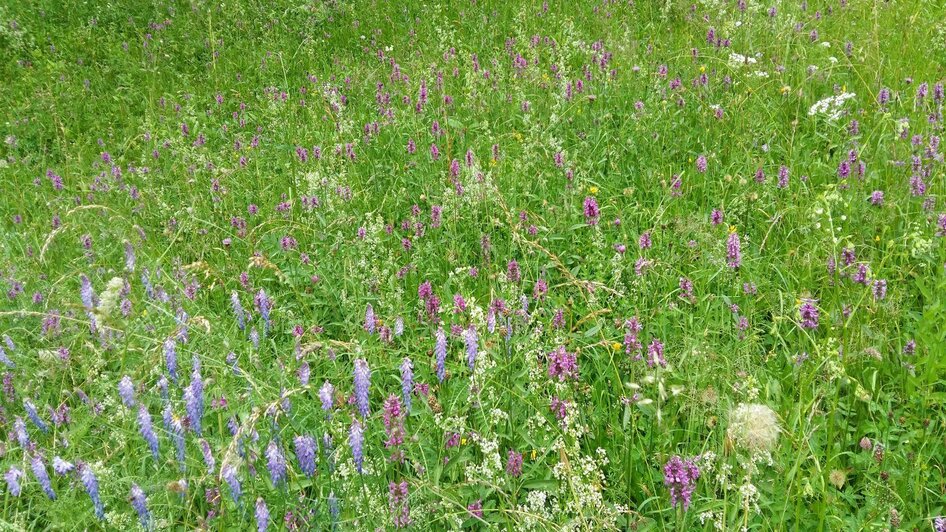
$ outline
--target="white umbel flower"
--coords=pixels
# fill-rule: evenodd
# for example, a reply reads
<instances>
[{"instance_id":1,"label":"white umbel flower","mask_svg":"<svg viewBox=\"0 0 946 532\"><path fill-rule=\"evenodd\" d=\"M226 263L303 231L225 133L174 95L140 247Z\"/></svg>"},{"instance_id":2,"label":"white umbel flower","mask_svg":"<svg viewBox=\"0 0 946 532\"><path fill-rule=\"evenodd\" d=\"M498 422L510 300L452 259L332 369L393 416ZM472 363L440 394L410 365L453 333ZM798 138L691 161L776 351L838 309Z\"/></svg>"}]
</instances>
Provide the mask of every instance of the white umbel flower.
<instances>
[{"instance_id":1,"label":"white umbel flower","mask_svg":"<svg viewBox=\"0 0 946 532\"><path fill-rule=\"evenodd\" d=\"M740 404L731 411L729 416L728 437L735 445L753 452L762 451L772 451L776 447L780 429L778 419L775 413L770 407L760 404Z\"/></svg>"}]
</instances>

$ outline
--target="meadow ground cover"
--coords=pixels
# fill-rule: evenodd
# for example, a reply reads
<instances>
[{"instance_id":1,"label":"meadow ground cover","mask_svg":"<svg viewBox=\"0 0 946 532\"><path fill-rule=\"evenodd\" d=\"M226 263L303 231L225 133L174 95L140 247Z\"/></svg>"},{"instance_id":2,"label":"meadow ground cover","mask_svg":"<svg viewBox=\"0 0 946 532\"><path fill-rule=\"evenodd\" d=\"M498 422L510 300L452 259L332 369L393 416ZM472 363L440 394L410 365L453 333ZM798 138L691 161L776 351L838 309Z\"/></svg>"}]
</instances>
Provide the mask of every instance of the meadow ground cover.
<instances>
[{"instance_id":1,"label":"meadow ground cover","mask_svg":"<svg viewBox=\"0 0 946 532\"><path fill-rule=\"evenodd\" d=\"M0 360L2 364L0 522L17 529L373 529L946 530L946 251L943 126L946 5L942 0L459 2L90 2L40 0L0 4L0 235Z\"/></svg>"}]
</instances>

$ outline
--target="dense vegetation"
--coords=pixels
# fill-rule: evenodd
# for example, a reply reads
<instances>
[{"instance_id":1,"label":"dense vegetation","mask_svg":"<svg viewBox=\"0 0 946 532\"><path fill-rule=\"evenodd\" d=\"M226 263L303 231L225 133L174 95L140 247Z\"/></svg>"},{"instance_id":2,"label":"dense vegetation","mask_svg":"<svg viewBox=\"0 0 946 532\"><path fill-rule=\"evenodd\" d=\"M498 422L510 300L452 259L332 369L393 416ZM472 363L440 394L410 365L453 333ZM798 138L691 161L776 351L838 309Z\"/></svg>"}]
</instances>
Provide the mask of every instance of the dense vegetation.
<instances>
[{"instance_id":1,"label":"dense vegetation","mask_svg":"<svg viewBox=\"0 0 946 532\"><path fill-rule=\"evenodd\" d=\"M487 529L946 530L946 362L946 220L943 131L946 6L942 0L679 1L583 2L90 2L37 0L0 5L0 184L0 335L3 504L0 521L23 529Z\"/></svg>"}]
</instances>

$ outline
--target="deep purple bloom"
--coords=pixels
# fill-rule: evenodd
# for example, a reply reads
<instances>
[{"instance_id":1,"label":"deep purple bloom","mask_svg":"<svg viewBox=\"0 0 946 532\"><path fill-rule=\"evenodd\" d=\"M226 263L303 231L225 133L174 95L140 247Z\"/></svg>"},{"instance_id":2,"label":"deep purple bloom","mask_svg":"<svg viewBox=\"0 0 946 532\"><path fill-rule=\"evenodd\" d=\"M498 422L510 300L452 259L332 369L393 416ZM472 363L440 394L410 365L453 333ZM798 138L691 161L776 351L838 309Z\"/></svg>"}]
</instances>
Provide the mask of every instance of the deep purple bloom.
<instances>
[{"instance_id":1,"label":"deep purple bloom","mask_svg":"<svg viewBox=\"0 0 946 532\"><path fill-rule=\"evenodd\" d=\"M739 236L737 232L734 231L730 233L727 242L727 263L731 268L738 269L741 265L741 246Z\"/></svg>"},{"instance_id":2,"label":"deep purple bloom","mask_svg":"<svg viewBox=\"0 0 946 532\"><path fill-rule=\"evenodd\" d=\"M564 346L560 346L548 354L548 374L550 378L556 378L561 382L570 379L578 379L578 373L577 356L573 353L568 353Z\"/></svg>"},{"instance_id":3,"label":"deep purple bloom","mask_svg":"<svg viewBox=\"0 0 946 532\"><path fill-rule=\"evenodd\" d=\"M518 477L522 474L523 457L521 453L513 450L509 450L507 455L506 472L509 476Z\"/></svg>"},{"instance_id":4,"label":"deep purple bloom","mask_svg":"<svg viewBox=\"0 0 946 532\"><path fill-rule=\"evenodd\" d=\"M599 207L596 198L592 196L587 196L584 201L583 209L587 225L597 225L599 220L600 214Z\"/></svg>"},{"instance_id":5,"label":"deep purple bloom","mask_svg":"<svg viewBox=\"0 0 946 532\"><path fill-rule=\"evenodd\" d=\"M643 250L644 249L648 249L652 247L651 235L649 231L645 231L640 235L639 240L639 248Z\"/></svg>"},{"instance_id":6,"label":"deep purple bloom","mask_svg":"<svg viewBox=\"0 0 946 532\"><path fill-rule=\"evenodd\" d=\"M648 354L647 363L650 368L657 364L663 367L668 366L663 354L664 347L660 340L655 338L648 346Z\"/></svg>"},{"instance_id":7,"label":"deep purple bloom","mask_svg":"<svg viewBox=\"0 0 946 532\"><path fill-rule=\"evenodd\" d=\"M722 211L718 209L714 209L711 213L711 223L715 226L719 225L723 222L724 216Z\"/></svg>"},{"instance_id":8,"label":"deep purple bloom","mask_svg":"<svg viewBox=\"0 0 946 532\"><path fill-rule=\"evenodd\" d=\"M886 297L887 289L887 281L883 279L878 279L873 282L872 289L872 293L875 300L878 301L882 300Z\"/></svg>"},{"instance_id":9,"label":"deep purple bloom","mask_svg":"<svg viewBox=\"0 0 946 532\"><path fill-rule=\"evenodd\" d=\"M690 506L692 494L696 487L696 483L700 475L700 470L693 460L684 460L679 456L674 456L664 465L664 483L669 488L671 501L671 506L676 507L681 501L685 511Z\"/></svg>"},{"instance_id":10,"label":"deep purple bloom","mask_svg":"<svg viewBox=\"0 0 946 532\"><path fill-rule=\"evenodd\" d=\"M521 275L519 265L516 260L510 260L507 265L507 279L511 282L516 283L520 281Z\"/></svg>"},{"instance_id":11,"label":"deep purple bloom","mask_svg":"<svg viewBox=\"0 0 946 532\"><path fill-rule=\"evenodd\" d=\"M406 528L411 524L410 511L408 500L408 482L405 480L399 483L391 482L389 485L389 511L392 517L393 525L395 529Z\"/></svg>"},{"instance_id":12,"label":"deep purple bloom","mask_svg":"<svg viewBox=\"0 0 946 532\"><path fill-rule=\"evenodd\" d=\"M815 305L815 301L811 299L804 299L802 304L799 309L800 317L801 321L800 326L806 329L814 329L818 327L819 323L819 309Z\"/></svg>"}]
</instances>

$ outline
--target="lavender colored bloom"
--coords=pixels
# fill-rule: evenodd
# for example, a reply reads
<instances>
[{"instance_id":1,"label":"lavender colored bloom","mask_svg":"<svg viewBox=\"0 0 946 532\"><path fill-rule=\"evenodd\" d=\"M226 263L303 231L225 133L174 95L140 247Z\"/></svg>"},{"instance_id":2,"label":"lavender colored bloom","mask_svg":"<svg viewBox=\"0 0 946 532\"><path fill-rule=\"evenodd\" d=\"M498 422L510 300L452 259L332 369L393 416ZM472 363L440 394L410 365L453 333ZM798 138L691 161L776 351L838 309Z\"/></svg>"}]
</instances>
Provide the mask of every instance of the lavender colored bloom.
<instances>
[{"instance_id":1,"label":"lavender colored bloom","mask_svg":"<svg viewBox=\"0 0 946 532\"><path fill-rule=\"evenodd\" d=\"M308 477L312 477L315 472L315 457L317 449L317 445L315 439L307 435L294 437L294 442L295 452L301 471Z\"/></svg>"},{"instance_id":2,"label":"lavender colored bloom","mask_svg":"<svg viewBox=\"0 0 946 532\"><path fill-rule=\"evenodd\" d=\"M258 496L255 507L255 516L257 524L257 532L264 532L268 529L270 518L270 514L267 506L264 500Z\"/></svg>"},{"instance_id":3,"label":"lavender colored bloom","mask_svg":"<svg viewBox=\"0 0 946 532\"><path fill-rule=\"evenodd\" d=\"M869 200L872 205L877 206L882 206L884 202L884 191L876 190L871 193Z\"/></svg>"},{"instance_id":4,"label":"lavender colored bloom","mask_svg":"<svg viewBox=\"0 0 946 532\"><path fill-rule=\"evenodd\" d=\"M157 384L158 387L161 394L163 404L167 404L169 398L168 395L168 387L169 383L166 376L162 375Z\"/></svg>"},{"instance_id":5,"label":"lavender colored bloom","mask_svg":"<svg viewBox=\"0 0 946 532\"><path fill-rule=\"evenodd\" d=\"M49 427L47 423L39 417L36 407L29 399L24 399L23 404L29 418L41 431L45 433L49 431Z\"/></svg>"},{"instance_id":6,"label":"lavender colored bloom","mask_svg":"<svg viewBox=\"0 0 946 532\"><path fill-rule=\"evenodd\" d=\"M164 344L164 355L168 373L175 385L178 381L177 366L176 343L173 338L168 338Z\"/></svg>"},{"instance_id":7,"label":"lavender colored bloom","mask_svg":"<svg viewBox=\"0 0 946 532\"><path fill-rule=\"evenodd\" d=\"M140 404L137 418L142 436L148 444L148 445L155 460L159 461L159 444L158 439L153 429L152 419L145 404Z\"/></svg>"},{"instance_id":8,"label":"lavender colored bloom","mask_svg":"<svg viewBox=\"0 0 946 532\"><path fill-rule=\"evenodd\" d=\"M328 495L328 503L329 511L332 523L332 529L334 530L337 528L338 520L340 512L337 499L333 491Z\"/></svg>"},{"instance_id":9,"label":"lavender colored bloom","mask_svg":"<svg viewBox=\"0 0 946 532\"><path fill-rule=\"evenodd\" d=\"M270 300L263 289L260 289L255 298L255 303L260 314L264 321L264 334L268 334L270 329L271 322L270 321L270 315L272 304Z\"/></svg>"},{"instance_id":10,"label":"lavender colored bloom","mask_svg":"<svg viewBox=\"0 0 946 532\"><path fill-rule=\"evenodd\" d=\"M5 474L4 477L7 484L8 491L15 497L19 497L21 493L22 489L20 482L24 475L24 473L19 469L15 467L11 467Z\"/></svg>"},{"instance_id":11,"label":"lavender colored bloom","mask_svg":"<svg viewBox=\"0 0 946 532\"><path fill-rule=\"evenodd\" d=\"M885 107L890 100L891 94L889 88L884 87L879 91L877 99L878 103L881 107Z\"/></svg>"},{"instance_id":12,"label":"lavender colored bloom","mask_svg":"<svg viewBox=\"0 0 946 532\"><path fill-rule=\"evenodd\" d=\"M221 471L221 476L226 483L228 484L234 503L238 504L242 493L241 484L239 480L235 466L231 464L227 464Z\"/></svg>"},{"instance_id":13,"label":"lavender colored bloom","mask_svg":"<svg viewBox=\"0 0 946 532\"><path fill-rule=\"evenodd\" d=\"M472 372L474 368L478 349L478 336L475 327L471 325L465 332L464 335L465 346L467 357L467 363L470 370Z\"/></svg>"},{"instance_id":14,"label":"lavender colored bloom","mask_svg":"<svg viewBox=\"0 0 946 532\"><path fill-rule=\"evenodd\" d=\"M143 490L136 484L132 484L130 491L130 500L133 507L138 514L141 525L145 530L151 530L150 514L147 507L146 497Z\"/></svg>"},{"instance_id":15,"label":"lavender colored bloom","mask_svg":"<svg viewBox=\"0 0 946 532\"><path fill-rule=\"evenodd\" d=\"M334 473L334 446L331 434L325 433L322 439L322 452L329 474Z\"/></svg>"},{"instance_id":16,"label":"lavender colored bloom","mask_svg":"<svg viewBox=\"0 0 946 532\"><path fill-rule=\"evenodd\" d=\"M664 483L669 488L672 506L675 507L681 502L685 511L691 503L692 494L695 490L697 481L700 476L700 470L693 460L684 460L679 456L674 456L664 465Z\"/></svg>"},{"instance_id":17,"label":"lavender colored bloom","mask_svg":"<svg viewBox=\"0 0 946 532\"><path fill-rule=\"evenodd\" d=\"M356 468L359 474L362 474L363 458L363 428L357 419L353 421L350 429L349 438L349 444L352 450L353 458Z\"/></svg>"},{"instance_id":18,"label":"lavender colored bloom","mask_svg":"<svg viewBox=\"0 0 946 532\"><path fill-rule=\"evenodd\" d=\"M329 417L331 416L331 411L333 407L333 401L334 387L327 379L320 388L319 391L319 397L322 405L322 409L326 412Z\"/></svg>"},{"instance_id":19,"label":"lavender colored bloom","mask_svg":"<svg viewBox=\"0 0 946 532\"><path fill-rule=\"evenodd\" d=\"M120 397L125 407L130 409L135 405L134 390L134 385L131 379L128 375L123 376L118 385L118 389Z\"/></svg>"},{"instance_id":20,"label":"lavender colored bloom","mask_svg":"<svg viewBox=\"0 0 946 532\"><path fill-rule=\"evenodd\" d=\"M872 293L875 300L878 301L882 300L886 297L887 289L887 281L883 279L878 279L873 282L872 289Z\"/></svg>"},{"instance_id":21,"label":"lavender colored bloom","mask_svg":"<svg viewBox=\"0 0 946 532\"><path fill-rule=\"evenodd\" d=\"M0 362L7 366L8 368L15 369L16 367L15 363L9 358L5 350L0 345Z\"/></svg>"},{"instance_id":22,"label":"lavender colored bloom","mask_svg":"<svg viewBox=\"0 0 946 532\"><path fill-rule=\"evenodd\" d=\"M399 337L403 334L404 330L404 322L402 317L398 316L395 321L394 331L394 335Z\"/></svg>"},{"instance_id":23,"label":"lavender colored bloom","mask_svg":"<svg viewBox=\"0 0 946 532\"><path fill-rule=\"evenodd\" d=\"M16 416L13 427L14 434L21 448L25 449L29 447L30 443L30 440L27 432L25 423L21 417Z\"/></svg>"},{"instance_id":24,"label":"lavender colored bloom","mask_svg":"<svg viewBox=\"0 0 946 532\"><path fill-rule=\"evenodd\" d=\"M370 370L365 359L356 359L354 362L354 388L356 401L359 412L365 418L369 412L369 398L370 376Z\"/></svg>"},{"instance_id":25,"label":"lavender colored bloom","mask_svg":"<svg viewBox=\"0 0 946 532\"><path fill-rule=\"evenodd\" d=\"M57 456L53 458L53 469L56 474L60 476L64 476L75 469L75 466L71 463L64 460L61 457Z\"/></svg>"},{"instance_id":26,"label":"lavender colored bloom","mask_svg":"<svg viewBox=\"0 0 946 532\"><path fill-rule=\"evenodd\" d=\"M207 468L208 474L212 476L216 474L215 471L216 471L215 467L216 463L213 455L212 450L208 442L204 439L200 439L198 443L202 453L205 464Z\"/></svg>"},{"instance_id":27,"label":"lavender colored bloom","mask_svg":"<svg viewBox=\"0 0 946 532\"><path fill-rule=\"evenodd\" d=\"M445 375L445 362L447 354L447 343L445 334L441 326L436 333L436 338L434 352L436 360L436 373L439 381L443 382Z\"/></svg>"},{"instance_id":28,"label":"lavender colored bloom","mask_svg":"<svg viewBox=\"0 0 946 532\"><path fill-rule=\"evenodd\" d=\"M186 450L185 443L184 428L180 420L175 416L171 415L169 429L171 436L176 448L176 455L179 466L182 471L185 469L185 458ZM169 406L165 411L167 413L171 412Z\"/></svg>"},{"instance_id":29,"label":"lavender colored bloom","mask_svg":"<svg viewBox=\"0 0 946 532\"><path fill-rule=\"evenodd\" d=\"M104 507L100 498L98 481L92 469L86 464L80 464L78 468L80 479L86 491L93 503L95 514L98 519L104 520L105 516L104 511Z\"/></svg>"},{"instance_id":30,"label":"lavender colored bloom","mask_svg":"<svg viewBox=\"0 0 946 532\"><path fill-rule=\"evenodd\" d=\"M83 304L87 311L92 311L94 307L94 295L91 282L87 276L83 274L80 278L81 285L80 290L80 297Z\"/></svg>"},{"instance_id":31,"label":"lavender colored bloom","mask_svg":"<svg viewBox=\"0 0 946 532\"><path fill-rule=\"evenodd\" d=\"M401 375L401 380L402 394L406 410L409 412L411 408L411 394L413 390L413 364L409 357L405 357L400 367Z\"/></svg>"},{"instance_id":32,"label":"lavender colored bloom","mask_svg":"<svg viewBox=\"0 0 946 532\"><path fill-rule=\"evenodd\" d=\"M49 499L54 500L56 499L56 495L51 485L51 481L46 468L46 465L39 455L34 455L31 459L31 468L34 475L43 490Z\"/></svg>"},{"instance_id":33,"label":"lavender colored bloom","mask_svg":"<svg viewBox=\"0 0 946 532\"><path fill-rule=\"evenodd\" d=\"M286 479L287 467L285 458L279 446L275 440L271 440L265 452L266 459L271 481L274 486L278 486L284 483Z\"/></svg>"},{"instance_id":34,"label":"lavender colored bloom","mask_svg":"<svg viewBox=\"0 0 946 532\"><path fill-rule=\"evenodd\" d=\"M183 397L188 418L190 425L199 437L202 433L202 419L204 407L203 404L203 390L202 381L199 373L195 372L191 385L184 389Z\"/></svg>"},{"instance_id":35,"label":"lavender colored bloom","mask_svg":"<svg viewBox=\"0 0 946 532\"><path fill-rule=\"evenodd\" d=\"M800 326L806 329L814 329L818 327L819 323L819 309L814 305L815 301L810 299L804 299L802 304L799 309L800 317L801 321Z\"/></svg>"},{"instance_id":36,"label":"lavender colored bloom","mask_svg":"<svg viewBox=\"0 0 946 532\"><path fill-rule=\"evenodd\" d=\"M727 242L727 263L731 268L738 269L741 265L741 246L739 236L737 232L734 231L730 233Z\"/></svg>"},{"instance_id":37,"label":"lavender colored bloom","mask_svg":"<svg viewBox=\"0 0 946 532\"><path fill-rule=\"evenodd\" d=\"M366 308L365 317L364 329L370 334L374 334L376 328L376 324L375 315L372 305L369 303Z\"/></svg>"},{"instance_id":38,"label":"lavender colored bloom","mask_svg":"<svg viewBox=\"0 0 946 532\"><path fill-rule=\"evenodd\" d=\"M238 328L241 330L245 330L245 312L240 302L237 292L233 291L231 294L231 303L233 311L237 321Z\"/></svg>"}]
</instances>

